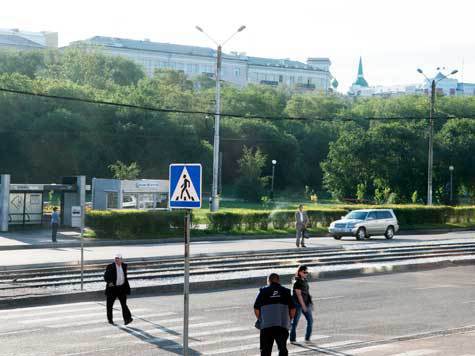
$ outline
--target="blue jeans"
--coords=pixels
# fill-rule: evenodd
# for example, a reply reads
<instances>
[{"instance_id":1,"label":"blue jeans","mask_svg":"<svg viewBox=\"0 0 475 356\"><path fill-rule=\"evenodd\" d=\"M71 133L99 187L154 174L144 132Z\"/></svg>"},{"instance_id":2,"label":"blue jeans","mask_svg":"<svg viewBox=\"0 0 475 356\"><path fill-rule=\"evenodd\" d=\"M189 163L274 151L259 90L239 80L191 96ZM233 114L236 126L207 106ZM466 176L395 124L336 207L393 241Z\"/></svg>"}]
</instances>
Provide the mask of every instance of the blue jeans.
<instances>
[{"instance_id":1,"label":"blue jeans","mask_svg":"<svg viewBox=\"0 0 475 356\"><path fill-rule=\"evenodd\" d=\"M310 340L312 332L313 326L313 324L312 305L307 306L307 312L303 312L301 305L297 302L296 309L296 313L294 318L292 321L290 335L290 341L295 341L296 339L296 331L298 324L299 321L302 314L305 316L307 323L306 333L305 336L305 340Z\"/></svg>"}]
</instances>

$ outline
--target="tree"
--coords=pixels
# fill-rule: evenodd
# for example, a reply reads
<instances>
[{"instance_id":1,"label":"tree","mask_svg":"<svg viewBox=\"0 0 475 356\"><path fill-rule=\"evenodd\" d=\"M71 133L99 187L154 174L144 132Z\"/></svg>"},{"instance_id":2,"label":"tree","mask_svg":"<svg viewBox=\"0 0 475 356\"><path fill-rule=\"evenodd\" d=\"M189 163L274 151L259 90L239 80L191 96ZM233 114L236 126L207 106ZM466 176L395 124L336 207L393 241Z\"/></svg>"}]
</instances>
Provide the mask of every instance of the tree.
<instances>
[{"instance_id":1,"label":"tree","mask_svg":"<svg viewBox=\"0 0 475 356\"><path fill-rule=\"evenodd\" d=\"M115 179L126 180L133 180L137 179L140 173L140 168L136 162L132 162L130 165L126 165L126 164L120 161L116 161L116 163L115 164L111 164L108 166L111 171L112 172Z\"/></svg>"},{"instance_id":2,"label":"tree","mask_svg":"<svg viewBox=\"0 0 475 356\"><path fill-rule=\"evenodd\" d=\"M242 156L238 161L239 169L239 176L236 185L237 192L241 198L250 201L259 202L264 192L265 188L266 179L262 177L262 169L265 165L266 157L258 148L254 150L245 146L243 147Z\"/></svg>"}]
</instances>

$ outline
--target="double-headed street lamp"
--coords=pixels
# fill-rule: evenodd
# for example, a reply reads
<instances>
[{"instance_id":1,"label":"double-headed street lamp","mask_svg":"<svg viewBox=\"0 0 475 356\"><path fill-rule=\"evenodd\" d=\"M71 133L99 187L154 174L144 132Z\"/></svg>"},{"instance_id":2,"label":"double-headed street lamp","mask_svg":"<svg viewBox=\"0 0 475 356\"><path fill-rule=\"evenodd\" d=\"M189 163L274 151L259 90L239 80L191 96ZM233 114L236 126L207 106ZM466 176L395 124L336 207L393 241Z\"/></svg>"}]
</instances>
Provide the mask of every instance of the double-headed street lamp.
<instances>
[{"instance_id":1,"label":"double-headed street lamp","mask_svg":"<svg viewBox=\"0 0 475 356\"><path fill-rule=\"evenodd\" d=\"M418 68L417 71L424 76L427 81L431 84L431 98L430 102L429 123L429 141L428 164L428 172L427 195L427 205L432 205L432 190L433 158L433 126L435 110L435 104L436 84L440 81L447 78L449 76L457 73L459 70L453 70L450 74L446 75L437 76L436 78L430 79L425 75L422 69Z\"/></svg>"},{"instance_id":2,"label":"double-headed street lamp","mask_svg":"<svg viewBox=\"0 0 475 356\"><path fill-rule=\"evenodd\" d=\"M219 142L220 120L220 111L221 107L220 102L220 91L221 87L220 82L221 76L222 48L226 43L238 33L244 30L247 27L243 26L239 27L229 38L220 44L209 35L199 26L195 26L195 28L206 36L217 46L216 69L216 86L215 103L216 101L215 116L214 141L213 146L213 170L212 193L212 197L210 210L214 212L219 209L218 186L219 157Z\"/></svg>"}]
</instances>

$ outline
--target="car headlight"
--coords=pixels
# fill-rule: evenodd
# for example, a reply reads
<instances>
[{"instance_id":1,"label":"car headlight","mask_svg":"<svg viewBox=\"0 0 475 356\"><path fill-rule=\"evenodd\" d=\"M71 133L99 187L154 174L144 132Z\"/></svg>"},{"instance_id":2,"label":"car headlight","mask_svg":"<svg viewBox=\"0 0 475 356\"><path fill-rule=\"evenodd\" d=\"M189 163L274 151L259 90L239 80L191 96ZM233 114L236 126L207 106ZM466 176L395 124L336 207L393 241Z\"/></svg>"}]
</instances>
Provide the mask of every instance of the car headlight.
<instances>
[{"instance_id":1,"label":"car headlight","mask_svg":"<svg viewBox=\"0 0 475 356\"><path fill-rule=\"evenodd\" d=\"M355 223L349 223L348 225L347 223L347 228L354 228L355 227Z\"/></svg>"}]
</instances>

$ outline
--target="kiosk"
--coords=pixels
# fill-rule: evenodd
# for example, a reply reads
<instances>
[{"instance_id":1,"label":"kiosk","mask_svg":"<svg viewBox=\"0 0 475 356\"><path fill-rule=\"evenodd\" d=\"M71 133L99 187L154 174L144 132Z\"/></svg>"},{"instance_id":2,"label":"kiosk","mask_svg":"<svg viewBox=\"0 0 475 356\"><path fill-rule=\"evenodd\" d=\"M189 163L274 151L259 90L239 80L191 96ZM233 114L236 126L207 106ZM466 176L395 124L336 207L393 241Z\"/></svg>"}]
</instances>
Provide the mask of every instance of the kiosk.
<instances>
[{"instance_id":1,"label":"kiosk","mask_svg":"<svg viewBox=\"0 0 475 356\"><path fill-rule=\"evenodd\" d=\"M92 207L96 210L119 209L168 209L168 198L169 180L153 180L149 179L133 180L103 179L99 178L92 178Z\"/></svg>"}]
</instances>

